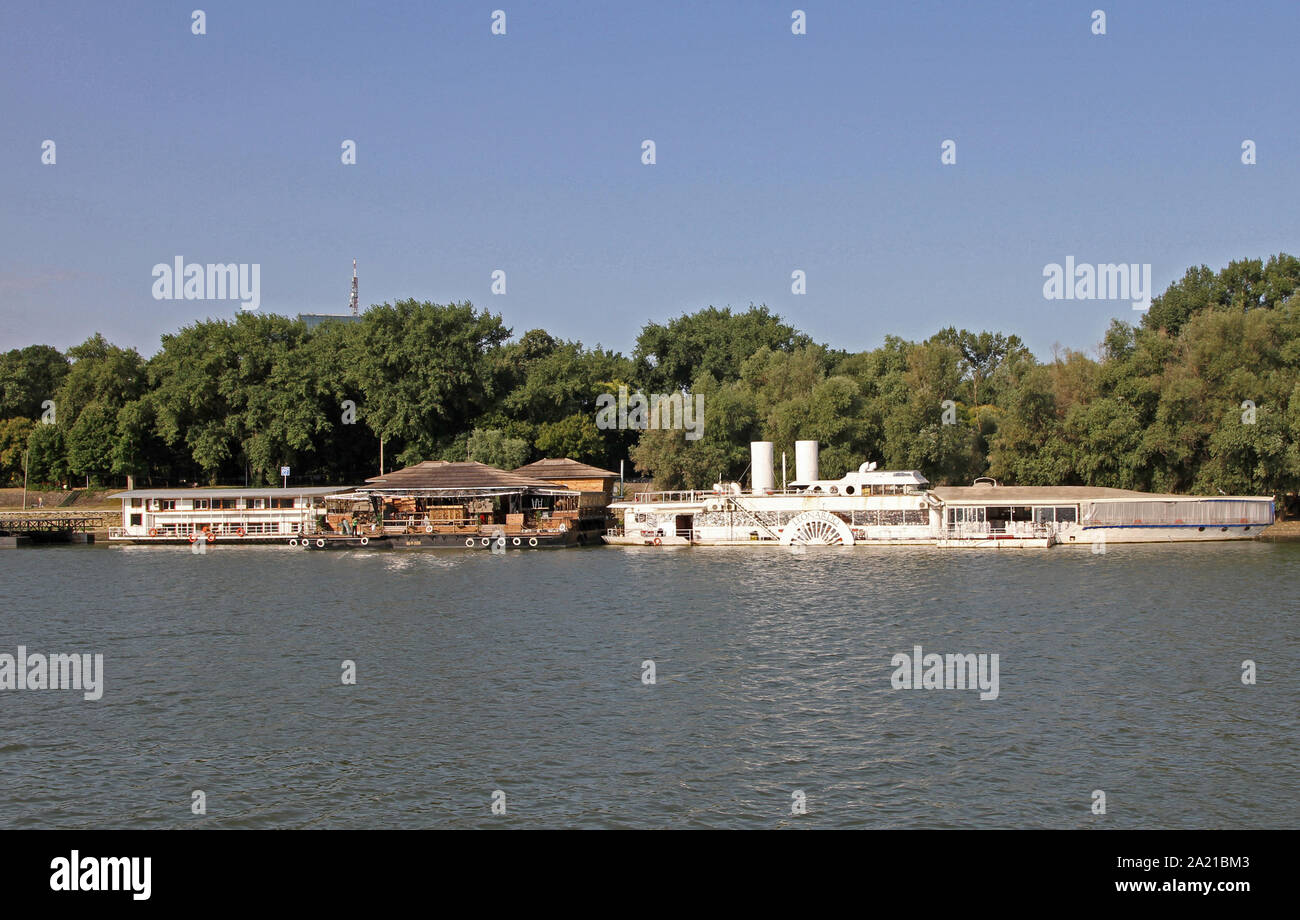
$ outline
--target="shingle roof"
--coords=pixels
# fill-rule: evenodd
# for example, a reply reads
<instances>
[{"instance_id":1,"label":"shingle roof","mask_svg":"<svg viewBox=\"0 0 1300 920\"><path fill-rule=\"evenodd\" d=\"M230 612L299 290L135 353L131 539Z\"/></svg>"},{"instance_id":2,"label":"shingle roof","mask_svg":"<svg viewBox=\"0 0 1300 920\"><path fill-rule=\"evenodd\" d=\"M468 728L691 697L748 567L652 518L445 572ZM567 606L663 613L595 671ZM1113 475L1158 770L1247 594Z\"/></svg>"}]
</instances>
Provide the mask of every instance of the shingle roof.
<instances>
[{"instance_id":1,"label":"shingle roof","mask_svg":"<svg viewBox=\"0 0 1300 920\"><path fill-rule=\"evenodd\" d=\"M465 490L495 489L502 490L544 489L553 491L557 488L554 483L521 475L476 462L426 461L367 480L375 489L386 490L398 489Z\"/></svg>"},{"instance_id":2,"label":"shingle roof","mask_svg":"<svg viewBox=\"0 0 1300 920\"><path fill-rule=\"evenodd\" d=\"M567 458L547 458L517 468L514 473L550 480L573 479L619 479L619 474Z\"/></svg>"}]
</instances>

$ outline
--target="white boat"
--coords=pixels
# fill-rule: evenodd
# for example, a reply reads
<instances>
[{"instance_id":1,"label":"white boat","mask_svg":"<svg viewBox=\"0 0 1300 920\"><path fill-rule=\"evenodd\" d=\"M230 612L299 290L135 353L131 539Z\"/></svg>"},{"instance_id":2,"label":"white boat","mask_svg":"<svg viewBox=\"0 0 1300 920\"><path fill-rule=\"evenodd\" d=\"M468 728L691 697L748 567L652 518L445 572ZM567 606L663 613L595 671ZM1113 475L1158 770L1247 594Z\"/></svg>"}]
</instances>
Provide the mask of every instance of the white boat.
<instances>
[{"instance_id":1,"label":"white boat","mask_svg":"<svg viewBox=\"0 0 1300 920\"><path fill-rule=\"evenodd\" d=\"M231 540L241 543L297 543L300 535L315 534L318 518L324 514L324 496L336 490L330 487L258 488L216 487L208 488L134 489L115 493L109 497L122 500L122 526L109 528L110 542L149 544L194 543L202 534L208 541Z\"/></svg>"},{"instance_id":2,"label":"white boat","mask_svg":"<svg viewBox=\"0 0 1300 920\"><path fill-rule=\"evenodd\" d=\"M1057 544L1098 546L1112 543L1251 539L1275 519L1272 497L1158 495L1128 490L1087 487L1003 487L988 479L966 487L934 487L918 470L888 471L868 463L834 481L819 478L818 444L814 441L796 441L796 480L775 489L771 442L751 443L751 487L746 491L740 483L718 483L708 491L643 492L609 506L619 524L606 532L605 543L665 547L747 545L791 546L926 545L953 548L1046 548Z\"/></svg>"}]
</instances>

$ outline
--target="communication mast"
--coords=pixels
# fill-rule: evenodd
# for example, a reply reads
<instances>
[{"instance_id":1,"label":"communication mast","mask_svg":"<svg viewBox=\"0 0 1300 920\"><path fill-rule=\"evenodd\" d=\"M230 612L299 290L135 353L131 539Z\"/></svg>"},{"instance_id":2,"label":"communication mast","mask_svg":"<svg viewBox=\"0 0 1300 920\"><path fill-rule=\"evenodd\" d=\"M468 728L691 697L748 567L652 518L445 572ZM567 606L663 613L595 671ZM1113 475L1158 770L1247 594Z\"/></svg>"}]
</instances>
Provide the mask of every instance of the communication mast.
<instances>
[{"instance_id":1,"label":"communication mast","mask_svg":"<svg viewBox=\"0 0 1300 920\"><path fill-rule=\"evenodd\" d=\"M353 261L353 275L351 287L350 306L352 315L357 317L359 304L358 289L357 264L355 258Z\"/></svg>"}]
</instances>

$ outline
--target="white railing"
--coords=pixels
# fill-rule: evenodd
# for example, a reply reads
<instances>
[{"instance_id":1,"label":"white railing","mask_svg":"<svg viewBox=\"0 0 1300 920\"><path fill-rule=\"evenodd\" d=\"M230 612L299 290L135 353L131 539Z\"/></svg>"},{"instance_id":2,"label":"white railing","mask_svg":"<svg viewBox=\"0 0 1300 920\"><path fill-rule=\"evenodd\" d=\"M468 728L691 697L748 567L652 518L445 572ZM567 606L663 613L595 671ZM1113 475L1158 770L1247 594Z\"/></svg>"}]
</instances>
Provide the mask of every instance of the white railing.
<instances>
[{"instance_id":1,"label":"white railing","mask_svg":"<svg viewBox=\"0 0 1300 920\"><path fill-rule=\"evenodd\" d=\"M640 492L634 493L633 501L637 503L696 503L720 497L725 493L711 491L689 490L684 491Z\"/></svg>"},{"instance_id":2,"label":"white railing","mask_svg":"<svg viewBox=\"0 0 1300 920\"><path fill-rule=\"evenodd\" d=\"M961 523L944 525L944 537L951 539L984 539L1017 537L1018 538L1038 538L1047 537L1055 531L1055 525L1048 523L1020 522L1009 522L1003 527L994 527L987 523Z\"/></svg>"}]
</instances>

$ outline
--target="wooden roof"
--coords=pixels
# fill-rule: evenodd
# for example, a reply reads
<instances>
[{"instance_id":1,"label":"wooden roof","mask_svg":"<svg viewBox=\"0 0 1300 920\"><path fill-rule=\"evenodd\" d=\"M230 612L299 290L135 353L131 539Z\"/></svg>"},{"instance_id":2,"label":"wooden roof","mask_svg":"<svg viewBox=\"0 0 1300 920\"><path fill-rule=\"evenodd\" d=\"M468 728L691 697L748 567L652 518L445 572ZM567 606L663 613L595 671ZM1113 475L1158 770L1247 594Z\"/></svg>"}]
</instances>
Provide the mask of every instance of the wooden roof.
<instances>
[{"instance_id":1,"label":"wooden roof","mask_svg":"<svg viewBox=\"0 0 1300 920\"><path fill-rule=\"evenodd\" d=\"M599 479L613 480L619 478L619 474L567 458L546 458L518 468L513 473L548 480Z\"/></svg>"},{"instance_id":2,"label":"wooden roof","mask_svg":"<svg viewBox=\"0 0 1300 920\"><path fill-rule=\"evenodd\" d=\"M503 470L477 462L426 461L367 480L377 490L496 490L521 491L541 489L551 491L558 489L554 483Z\"/></svg>"}]
</instances>

